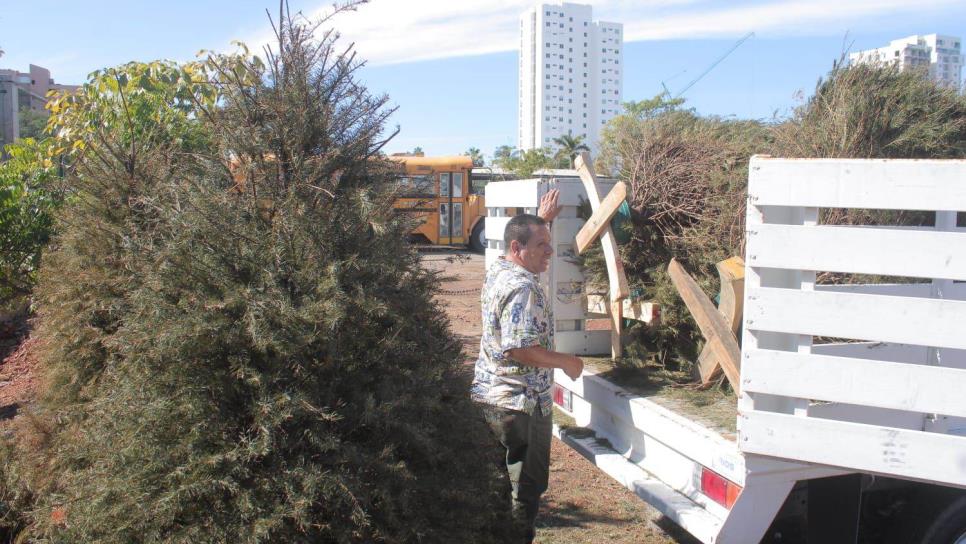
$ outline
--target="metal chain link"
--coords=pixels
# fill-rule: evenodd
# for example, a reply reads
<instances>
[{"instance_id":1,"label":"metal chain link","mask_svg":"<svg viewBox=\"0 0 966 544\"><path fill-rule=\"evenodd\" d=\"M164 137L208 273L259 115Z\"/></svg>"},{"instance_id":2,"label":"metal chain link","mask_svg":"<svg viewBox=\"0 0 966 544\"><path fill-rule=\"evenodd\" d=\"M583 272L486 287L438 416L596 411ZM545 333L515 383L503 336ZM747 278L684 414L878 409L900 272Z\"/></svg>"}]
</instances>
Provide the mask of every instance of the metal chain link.
<instances>
[{"instance_id":1,"label":"metal chain link","mask_svg":"<svg viewBox=\"0 0 966 544\"><path fill-rule=\"evenodd\" d=\"M436 292L440 294L452 296L458 295L477 294L482 290L479 288L469 288L471 289L455 290L445 290L441 289Z\"/></svg>"}]
</instances>

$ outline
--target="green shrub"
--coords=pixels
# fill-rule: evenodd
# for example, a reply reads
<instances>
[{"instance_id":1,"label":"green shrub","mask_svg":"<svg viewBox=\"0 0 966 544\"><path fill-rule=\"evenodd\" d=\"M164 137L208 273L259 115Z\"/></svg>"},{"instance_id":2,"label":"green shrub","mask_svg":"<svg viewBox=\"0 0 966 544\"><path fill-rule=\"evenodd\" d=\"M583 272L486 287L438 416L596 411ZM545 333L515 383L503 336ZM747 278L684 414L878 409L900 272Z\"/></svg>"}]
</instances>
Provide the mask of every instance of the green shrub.
<instances>
[{"instance_id":1,"label":"green shrub","mask_svg":"<svg viewBox=\"0 0 966 544\"><path fill-rule=\"evenodd\" d=\"M50 141L38 141L27 138L5 146L8 158L0 163L0 302L29 294L34 284L42 253L51 238L54 227L54 213L63 203L65 196L64 186L59 175L59 162Z\"/></svg>"}]
</instances>

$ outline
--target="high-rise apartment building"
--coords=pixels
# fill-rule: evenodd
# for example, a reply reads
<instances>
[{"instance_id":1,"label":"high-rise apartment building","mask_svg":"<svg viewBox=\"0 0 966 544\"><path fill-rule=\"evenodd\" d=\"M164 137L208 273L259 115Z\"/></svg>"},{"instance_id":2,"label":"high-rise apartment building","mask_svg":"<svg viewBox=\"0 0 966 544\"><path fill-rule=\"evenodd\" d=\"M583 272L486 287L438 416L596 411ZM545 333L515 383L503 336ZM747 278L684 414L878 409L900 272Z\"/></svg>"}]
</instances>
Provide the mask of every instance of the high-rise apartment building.
<instances>
[{"instance_id":1,"label":"high-rise apartment building","mask_svg":"<svg viewBox=\"0 0 966 544\"><path fill-rule=\"evenodd\" d=\"M596 22L592 21L592 6L563 3L558 5L542 4L525 12L520 21L518 148L525 150L547 146L554 148L553 140L563 135L580 137L596 153L600 130L621 109L623 61L623 29L620 23Z\"/></svg>"},{"instance_id":2,"label":"high-rise apartment building","mask_svg":"<svg viewBox=\"0 0 966 544\"><path fill-rule=\"evenodd\" d=\"M964 62L960 38L935 34L922 36L916 35L892 41L885 47L857 52L849 55L850 62L866 62L897 65L903 70L917 68L925 70L932 79L942 85L958 89L962 88L962 70Z\"/></svg>"}]
</instances>

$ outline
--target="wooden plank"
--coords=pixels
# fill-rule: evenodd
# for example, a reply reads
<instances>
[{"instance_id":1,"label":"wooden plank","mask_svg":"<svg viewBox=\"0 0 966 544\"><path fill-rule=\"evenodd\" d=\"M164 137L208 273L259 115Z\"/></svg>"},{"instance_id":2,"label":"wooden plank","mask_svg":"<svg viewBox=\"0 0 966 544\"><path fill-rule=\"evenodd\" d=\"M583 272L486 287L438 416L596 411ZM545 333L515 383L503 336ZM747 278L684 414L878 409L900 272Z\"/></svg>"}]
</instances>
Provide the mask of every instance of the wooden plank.
<instances>
[{"instance_id":1,"label":"wooden plank","mask_svg":"<svg viewBox=\"0 0 966 544\"><path fill-rule=\"evenodd\" d=\"M624 319L630 319L653 325L658 324L660 317L660 306L656 303L636 301L625 299L622 303L623 306L622 311Z\"/></svg>"},{"instance_id":2,"label":"wooden plank","mask_svg":"<svg viewBox=\"0 0 966 544\"><path fill-rule=\"evenodd\" d=\"M966 389L966 370L916 364L767 350L754 350L744 352L745 358L742 362L742 386L744 391L901 410L966 417L966 405L961 398Z\"/></svg>"},{"instance_id":3,"label":"wooden plank","mask_svg":"<svg viewBox=\"0 0 966 544\"><path fill-rule=\"evenodd\" d=\"M739 415L740 427L739 446L744 453L760 454L899 477L946 483L966 488L966 437L885 427L759 411L751 411Z\"/></svg>"},{"instance_id":4,"label":"wooden plank","mask_svg":"<svg viewBox=\"0 0 966 544\"><path fill-rule=\"evenodd\" d=\"M657 303L645 302L627 299L622 301L622 314L625 319L630 319L639 321L650 324L656 323L659 319L660 307ZM590 318L610 318L611 314L610 309L610 303L607 296L595 294L588 294L586 297L586 310L585 317Z\"/></svg>"},{"instance_id":5,"label":"wooden plank","mask_svg":"<svg viewBox=\"0 0 966 544\"><path fill-rule=\"evenodd\" d=\"M732 386L736 392L740 391L740 374L739 370L740 350L735 337L728 324L709 299L690 276L676 260L672 259L668 271L675 286L695 320L698 326Z\"/></svg>"},{"instance_id":6,"label":"wooden plank","mask_svg":"<svg viewBox=\"0 0 966 544\"><path fill-rule=\"evenodd\" d=\"M622 328L622 304L611 304L611 354L613 359L616 359L622 356L621 334Z\"/></svg>"},{"instance_id":7,"label":"wooden plank","mask_svg":"<svg viewBox=\"0 0 966 544\"><path fill-rule=\"evenodd\" d=\"M607 225L600 237L607 267L610 286L610 297L613 302L629 297L629 289L615 239L609 225ZM588 196L592 208L595 212L601 204L595 175L589 153L582 152L575 160L575 165Z\"/></svg>"},{"instance_id":8,"label":"wooden plank","mask_svg":"<svg viewBox=\"0 0 966 544\"><path fill-rule=\"evenodd\" d=\"M966 160L830 159L784 159L756 156L751 159L749 174L749 205L754 206L789 206L921 210L966 210Z\"/></svg>"},{"instance_id":9,"label":"wooden plank","mask_svg":"<svg viewBox=\"0 0 966 544\"><path fill-rule=\"evenodd\" d=\"M733 257L715 264L719 273L720 285L718 310L729 325L733 334L737 335L741 325L744 293L744 260L740 257ZM698 367L702 384L708 385L720 371L720 364L711 352L709 347L705 346L698 358Z\"/></svg>"},{"instance_id":10,"label":"wooden plank","mask_svg":"<svg viewBox=\"0 0 966 544\"><path fill-rule=\"evenodd\" d=\"M733 257L716 264L720 281L720 301L718 307L719 311L728 321L733 333L737 334L740 328L743 307L744 289L744 260L740 257Z\"/></svg>"},{"instance_id":11,"label":"wooden plank","mask_svg":"<svg viewBox=\"0 0 966 544\"><path fill-rule=\"evenodd\" d=\"M603 232L626 198L627 190L626 183L618 182L610 191L576 235L576 250L578 254L583 253Z\"/></svg>"},{"instance_id":12,"label":"wooden plank","mask_svg":"<svg viewBox=\"0 0 966 544\"><path fill-rule=\"evenodd\" d=\"M751 330L834 337L839 338L966 349L966 336L962 332L962 323L966 322L966 302L948 300L814 291L810 292L791 289L759 288L749 290L746 297L745 328Z\"/></svg>"},{"instance_id":13,"label":"wooden plank","mask_svg":"<svg viewBox=\"0 0 966 544\"><path fill-rule=\"evenodd\" d=\"M753 266L804 270L952 279L966 281L966 232L915 231L894 229L831 226L808 226L765 224L748 230L749 246L755 249L748 252L748 260Z\"/></svg>"}]
</instances>

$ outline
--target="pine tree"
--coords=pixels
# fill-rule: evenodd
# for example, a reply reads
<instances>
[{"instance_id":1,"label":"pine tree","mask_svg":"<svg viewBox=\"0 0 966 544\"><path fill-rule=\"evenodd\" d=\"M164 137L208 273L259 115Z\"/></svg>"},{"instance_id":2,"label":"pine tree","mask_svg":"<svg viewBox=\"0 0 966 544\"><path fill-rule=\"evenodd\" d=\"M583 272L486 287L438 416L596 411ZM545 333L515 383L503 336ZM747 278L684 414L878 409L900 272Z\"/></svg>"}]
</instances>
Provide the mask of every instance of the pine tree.
<instances>
[{"instance_id":1,"label":"pine tree","mask_svg":"<svg viewBox=\"0 0 966 544\"><path fill-rule=\"evenodd\" d=\"M339 49L334 30L312 39L320 23L306 23L282 10L275 28L278 41L263 61L247 55L211 55L206 63L179 72L180 92L165 98L166 106L189 105L156 130L106 132L75 178L79 196L65 214L63 233L44 268L40 290L48 390L40 409L49 426L44 460L34 467L38 493L34 533L55 542L504 542L506 498L489 436L460 380L460 345L431 295L438 279L420 267L416 253L405 244L409 219L394 212L393 166L382 156L387 97L370 95L354 76L360 65L351 51Z\"/></svg>"}]
</instances>

